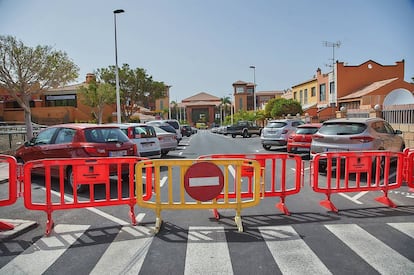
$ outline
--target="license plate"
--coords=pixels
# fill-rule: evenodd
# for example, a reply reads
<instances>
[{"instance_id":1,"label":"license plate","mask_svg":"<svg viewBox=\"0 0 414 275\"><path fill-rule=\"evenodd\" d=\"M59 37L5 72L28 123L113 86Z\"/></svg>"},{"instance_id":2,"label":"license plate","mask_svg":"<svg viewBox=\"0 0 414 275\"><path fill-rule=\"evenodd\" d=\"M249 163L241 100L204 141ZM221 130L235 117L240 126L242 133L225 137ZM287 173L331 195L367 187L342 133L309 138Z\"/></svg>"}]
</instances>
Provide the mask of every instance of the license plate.
<instances>
[{"instance_id":1,"label":"license plate","mask_svg":"<svg viewBox=\"0 0 414 275\"><path fill-rule=\"evenodd\" d=\"M334 152L345 151L349 151L347 149L337 148L326 148L326 151L329 152Z\"/></svg>"},{"instance_id":2,"label":"license plate","mask_svg":"<svg viewBox=\"0 0 414 275\"><path fill-rule=\"evenodd\" d=\"M110 151L109 154L110 157L115 157L124 156L128 153L127 152L126 150L122 150L120 151Z\"/></svg>"},{"instance_id":3,"label":"license plate","mask_svg":"<svg viewBox=\"0 0 414 275\"><path fill-rule=\"evenodd\" d=\"M142 146L144 148L149 148L153 146L153 144L151 143L143 143Z\"/></svg>"}]
</instances>

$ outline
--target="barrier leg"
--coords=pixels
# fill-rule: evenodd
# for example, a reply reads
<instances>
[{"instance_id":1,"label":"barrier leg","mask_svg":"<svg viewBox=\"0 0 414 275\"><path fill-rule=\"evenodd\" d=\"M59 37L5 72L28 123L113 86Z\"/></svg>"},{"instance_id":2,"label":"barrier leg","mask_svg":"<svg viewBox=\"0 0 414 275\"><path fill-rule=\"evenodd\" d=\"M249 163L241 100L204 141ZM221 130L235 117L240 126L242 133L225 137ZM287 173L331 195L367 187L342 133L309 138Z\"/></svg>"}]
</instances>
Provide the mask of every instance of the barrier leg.
<instances>
[{"instance_id":1,"label":"barrier leg","mask_svg":"<svg viewBox=\"0 0 414 275\"><path fill-rule=\"evenodd\" d=\"M1 221L0 222L0 231L11 230L15 229L14 228L14 225L13 224Z\"/></svg>"},{"instance_id":2,"label":"barrier leg","mask_svg":"<svg viewBox=\"0 0 414 275\"><path fill-rule=\"evenodd\" d=\"M331 201L330 198L330 194L326 194L327 197L326 200L321 201L320 204L322 206L332 211L333 212L338 212L338 210Z\"/></svg>"},{"instance_id":3,"label":"barrier leg","mask_svg":"<svg viewBox=\"0 0 414 275\"><path fill-rule=\"evenodd\" d=\"M385 190L384 192L383 190L384 196L379 197L375 198L375 200L381 203L393 208L397 207L397 205L390 200L388 196L388 194Z\"/></svg>"},{"instance_id":4,"label":"barrier leg","mask_svg":"<svg viewBox=\"0 0 414 275\"><path fill-rule=\"evenodd\" d=\"M216 220L219 220L220 219L220 215L217 209L213 209L213 214Z\"/></svg>"},{"instance_id":5,"label":"barrier leg","mask_svg":"<svg viewBox=\"0 0 414 275\"><path fill-rule=\"evenodd\" d=\"M155 229L155 233L158 233L161 227L162 222L161 215L161 211L160 209L156 209L156 216Z\"/></svg>"},{"instance_id":6,"label":"barrier leg","mask_svg":"<svg viewBox=\"0 0 414 275\"><path fill-rule=\"evenodd\" d=\"M52 218L52 214L53 213L49 212L47 214L46 233L45 231L46 236L49 236L51 232L53 227L54 227L54 223Z\"/></svg>"},{"instance_id":7,"label":"barrier leg","mask_svg":"<svg viewBox=\"0 0 414 275\"><path fill-rule=\"evenodd\" d=\"M235 222L238 228L238 230L239 232L243 232L243 227L241 218L240 213L238 210L235 217Z\"/></svg>"},{"instance_id":8,"label":"barrier leg","mask_svg":"<svg viewBox=\"0 0 414 275\"><path fill-rule=\"evenodd\" d=\"M286 215L290 215L290 211L289 213L288 209L285 204L285 198L283 195L280 199L280 200L281 201L274 206L280 210L280 211Z\"/></svg>"},{"instance_id":9,"label":"barrier leg","mask_svg":"<svg viewBox=\"0 0 414 275\"><path fill-rule=\"evenodd\" d=\"M137 225L136 216L135 217L134 207L135 203L131 204L130 203L130 208L129 215L131 220L131 224L134 226Z\"/></svg>"}]
</instances>

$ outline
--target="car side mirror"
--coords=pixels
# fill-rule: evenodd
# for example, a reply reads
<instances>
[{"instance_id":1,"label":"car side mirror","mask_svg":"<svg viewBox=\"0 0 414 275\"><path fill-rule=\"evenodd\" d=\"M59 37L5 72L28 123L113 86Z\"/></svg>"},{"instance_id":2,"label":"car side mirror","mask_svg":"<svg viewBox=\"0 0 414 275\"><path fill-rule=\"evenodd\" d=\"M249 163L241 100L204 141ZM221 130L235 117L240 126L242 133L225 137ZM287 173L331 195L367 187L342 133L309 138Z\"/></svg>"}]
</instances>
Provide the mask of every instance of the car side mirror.
<instances>
[{"instance_id":1,"label":"car side mirror","mask_svg":"<svg viewBox=\"0 0 414 275\"><path fill-rule=\"evenodd\" d=\"M394 134L399 135L403 134L401 130L394 130Z\"/></svg>"}]
</instances>

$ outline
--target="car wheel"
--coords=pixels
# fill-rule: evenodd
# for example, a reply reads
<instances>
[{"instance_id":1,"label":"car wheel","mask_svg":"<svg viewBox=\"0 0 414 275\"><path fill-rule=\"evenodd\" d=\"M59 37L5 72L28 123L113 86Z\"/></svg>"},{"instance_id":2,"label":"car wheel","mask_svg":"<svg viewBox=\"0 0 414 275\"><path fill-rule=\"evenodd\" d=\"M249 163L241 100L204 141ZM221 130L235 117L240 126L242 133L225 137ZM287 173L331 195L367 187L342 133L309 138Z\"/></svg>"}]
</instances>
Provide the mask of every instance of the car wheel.
<instances>
[{"instance_id":1,"label":"car wheel","mask_svg":"<svg viewBox=\"0 0 414 275\"><path fill-rule=\"evenodd\" d=\"M264 144L262 145L265 150L270 150L271 146L272 145L266 145Z\"/></svg>"},{"instance_id":2,"label":"car wheel","mask_svg":"<svg viewBox=\"0 0 414 275\"><path fill-rule=\"evenodd\" d=\"M236 138L236 135L234 134L232 134L232 138Z\"/></svg>"},{"instance_id":3,"label":"car wheel","mask_svg":"<svg viewBox=\"0 0 414 275\"><path fill-rule=\"evenodd\" d=\"M72 167L67 167L66 172L67 179L67 183L71 188L72 192L74 189L74 178L73 171ZM82 184L78 184L77 187L77 192L80 193L84 192L88 189L88 185Z\"/></svg>"},{"instance_id":4,"label":"car wheel","mask_svg":"<svg viewBox=\"0 0 414 275\"><path fill-rule=\"evenodd\" d=\"M243 138L248 138L249 136L248 132L247 131L243 131Z\"/></svg>"}]
</instances>

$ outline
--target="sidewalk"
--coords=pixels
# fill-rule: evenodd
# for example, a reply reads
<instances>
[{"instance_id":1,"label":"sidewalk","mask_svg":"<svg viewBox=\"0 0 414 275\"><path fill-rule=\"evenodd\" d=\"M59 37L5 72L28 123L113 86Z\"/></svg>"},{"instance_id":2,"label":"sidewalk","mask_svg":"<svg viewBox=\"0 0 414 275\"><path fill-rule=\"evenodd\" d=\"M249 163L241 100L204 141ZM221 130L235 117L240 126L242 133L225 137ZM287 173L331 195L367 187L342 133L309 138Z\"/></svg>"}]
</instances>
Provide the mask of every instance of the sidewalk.
<instances>
[{"instance_id":1,"label":"sidewalk","mask_svg":"<svg viewBox=\"0 0 414 275\"><path fill-rule=\"evenodd\" d=\"M7 219L0 216L0 241L10 238L31 228L38 224L34 221L23 220L17 219ZM5 193L6 198L2 195L0 198L0 201L4 200L8 198L8 187L9 171L8 167L9 167L8 163L0 162L0 195L1 194ZM2 230L2 222L4 226L5 225L9 225L13 226L13 229L7 230ZM6 192L1 192L3 189ZM22 199L21 197L17 199Z\"/></svg>"}]
</instances>

